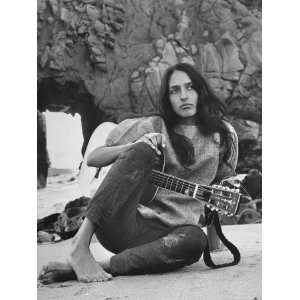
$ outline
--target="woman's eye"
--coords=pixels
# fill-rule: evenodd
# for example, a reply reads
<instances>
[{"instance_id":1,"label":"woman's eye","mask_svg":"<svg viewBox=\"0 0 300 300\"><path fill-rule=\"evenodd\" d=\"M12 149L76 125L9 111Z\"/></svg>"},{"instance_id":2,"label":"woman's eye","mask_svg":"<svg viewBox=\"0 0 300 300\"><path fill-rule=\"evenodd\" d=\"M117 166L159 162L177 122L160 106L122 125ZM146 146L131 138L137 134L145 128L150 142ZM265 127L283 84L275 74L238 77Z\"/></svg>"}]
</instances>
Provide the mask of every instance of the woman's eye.
<instances>
[{"instance_id":1,"label":"woman's eye","mask_svg":"<svg viewBox=\"0 0 300 300\"><path fill-rule=\"evenodd\" d=\"M188 84L186 88L188 90L192 90L193 89L193 85L192 84Z\"/></svg>"},{"instance_id":2,"label":"woman's eye","mask_svg":"<svg viewBox=\"0 0 300 300\"><path fill-rule=\"evenodd\" d=\"M179 91L179 89L173 88L174 89L170 89L169 93L173 95L178 93Z\"/></svg>"}]
</instances>

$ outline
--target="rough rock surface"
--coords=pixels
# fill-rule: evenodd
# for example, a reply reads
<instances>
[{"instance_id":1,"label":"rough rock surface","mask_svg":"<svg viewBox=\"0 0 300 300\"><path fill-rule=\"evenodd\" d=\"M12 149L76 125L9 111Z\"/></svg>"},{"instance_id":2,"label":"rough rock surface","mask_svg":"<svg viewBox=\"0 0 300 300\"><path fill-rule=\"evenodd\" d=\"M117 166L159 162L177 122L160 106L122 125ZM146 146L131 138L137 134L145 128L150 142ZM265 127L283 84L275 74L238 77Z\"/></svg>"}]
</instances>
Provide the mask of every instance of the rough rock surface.
<instances>
[{"instance_id":1,"label":"rough rock surface","mask_svg":"<svg viewBox=\"0 0 300 300\"><path fill-rule=\"evenodd\" d=\"M247 161L241 156L239 170L247 171L251 168L261 168L259 160L250 158L261 151L261 1L231 0L92 0L38 0L38 109L81 114L85 142L82 149L84 153L88 139L95 127L104 121L118 121L126 113L130 112L143 114L157 111L157 97L162 74L167 67L178 62L189 62L204 74L216 93L227 106L229 115L237 130L240 140L241 154L251 159Z\"/></svg>"}]
</instances>

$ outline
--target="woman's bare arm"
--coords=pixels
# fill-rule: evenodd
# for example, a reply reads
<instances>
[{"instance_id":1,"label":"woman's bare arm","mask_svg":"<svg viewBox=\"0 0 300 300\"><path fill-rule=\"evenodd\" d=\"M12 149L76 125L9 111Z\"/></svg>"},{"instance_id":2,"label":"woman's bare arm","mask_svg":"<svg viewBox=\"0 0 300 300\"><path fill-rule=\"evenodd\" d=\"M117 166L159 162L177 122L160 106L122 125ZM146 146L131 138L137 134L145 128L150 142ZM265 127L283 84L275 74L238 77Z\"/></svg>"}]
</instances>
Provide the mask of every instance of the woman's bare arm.
<instances>
[{"instance_id":1,"label":"woman's bare arm","mask_svg":"<svg viewBox=\"0 0 300 300\"><path fill-rule=\"evenodd\" d=\"M110 164L114 162L118 157L121 153L130 148L133 144L134 143L130 143L128 144L117 146L102 146L97 148L88 155L87 160L87 165L93 167L101 168L102 167Z\"/></svg>"},{"instance_id":2,"label":"woman's bare arm","mask_svg":"<svg viewBox=\"0 0 300 300\"><path fill-rule=\"evenodd\" d=\"M91 167L95 167L100 168L104 166L108 165L112 163L117 159L120 154L128 149L133 145L140 142L143 142L147 144L159 155L161 155L161 151L159 150L159 146L165 147L165 137L160 133L149 133L144 135L135 142L117 146L102 146L97 148L88 155L87 160L87 165Z\"/></svg>"}]
</instances>

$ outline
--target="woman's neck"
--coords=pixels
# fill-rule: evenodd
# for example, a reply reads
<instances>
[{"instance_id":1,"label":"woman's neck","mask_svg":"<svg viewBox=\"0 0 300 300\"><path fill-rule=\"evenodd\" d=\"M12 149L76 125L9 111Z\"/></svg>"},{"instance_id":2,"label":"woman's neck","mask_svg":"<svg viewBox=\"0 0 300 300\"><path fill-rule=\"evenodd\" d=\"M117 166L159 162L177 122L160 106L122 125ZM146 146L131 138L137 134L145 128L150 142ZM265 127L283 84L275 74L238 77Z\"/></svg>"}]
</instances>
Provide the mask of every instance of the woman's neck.
<instances>
[{"instance_id":1,"label":"woman's neck","mask_svg":"<svg viewBox=\"0 0 300 300\"><path fill-rule=\"evenodd\" d=\"M182 135L190 139L191 140L198 136L199 134L199 130L198 126L194 123L179 123L175 128L175 130L177 133Z\"/></svg>"},{"instance_id":2,"label":"woman's neck","mask_svg":"<svg viewBox=\"0 0 300 300\"><path fill-rule=\"evenodd\" d=\"M180 125L196 125L196 119L194 117L190 117L188 118L181 118L178 123Z\"/></svg>"}]
</instances>

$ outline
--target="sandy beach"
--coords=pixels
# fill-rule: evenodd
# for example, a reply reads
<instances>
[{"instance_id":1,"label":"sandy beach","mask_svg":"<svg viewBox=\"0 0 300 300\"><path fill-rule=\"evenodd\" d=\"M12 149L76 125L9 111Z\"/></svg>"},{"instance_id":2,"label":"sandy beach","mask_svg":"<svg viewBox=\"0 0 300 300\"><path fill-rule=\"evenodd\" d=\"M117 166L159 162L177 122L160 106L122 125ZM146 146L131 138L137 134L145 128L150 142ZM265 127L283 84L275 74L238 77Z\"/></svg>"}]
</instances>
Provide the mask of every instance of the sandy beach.
<instances>
[{"instance_id":1,"label":"sandy beach","mask_svg":"<svg viewBox=\"0 0 300 300\"><path fill-rule=\"evenodd\" d=\"M261 223L252 225L245 225L223 226L225 236L239 248L242 258L239 265L222 269L212 270L205 265L202 259L197 263L174 272L163 274L136 276L121 276L114 278L111 282L86 284L73 281L52 284L47 286L38 286L38 300L49 299L103 299L107 300L116 299L152 299L172 299L181 300L185 299L224 300L261 300L261 282L262 278L261 265ZM80 196L75 174L67 174L49 178L47 188L38 191L38 218L49 214L62 211L66 203ZM44 264L51 261L64 261L66 253L70 244L70 239L59 243L38 245L37 272L39 272ZM231 259L230 253L226 251L220 251L212 254L217 264ZM97 260L103 251L95 241L91 246L92 251Z\"/></svg>"},{"instance_id":2,"label":"sandy beach","mask_svg":"<svg viewBox=\"0 0 300 300\"><path fill-rule=\"evenodd\" d=\"M257 300L261 299L261 224L254 224L252 225L246 225L224 226L223 230L226 236L238 246L242 256L241 262L236 266L213 270L209 269L204 263L202 259L197 263L174 272L163 274L136 276L124 276L116 277L111 281L103 283L93 283L87 284L74 281L59 283L38 287L38 300L47 299L84 299L88 300L97 299L126 299L138 300L142 299L187 300L197 299L214 300ZM64 261L64 256L71 241L66 241L61 243L49 245L38 245L38 272L44 264L51 261ZM231 259L228 251L221 251L213 254L214 261L221 262ZM91 246L92 251L96 258L102 255L97 243L93 243Z\"/></svg>"},{"instance_id":3,"label":"sandy beach","mask_svg":"<svg viewBox=\"0 0 300 300\"><path fill-rule=\"evenodd\" d=\"M56 176L52 176L48 177L47 186L46 188L38 190L37 195L37 217L42 218L53 213L62 212L64 208L65 204L72 200L81 196L81 193L77 181L77 172L71 170L69 174L63 174Z\"/></svg>"}]
</instances>

